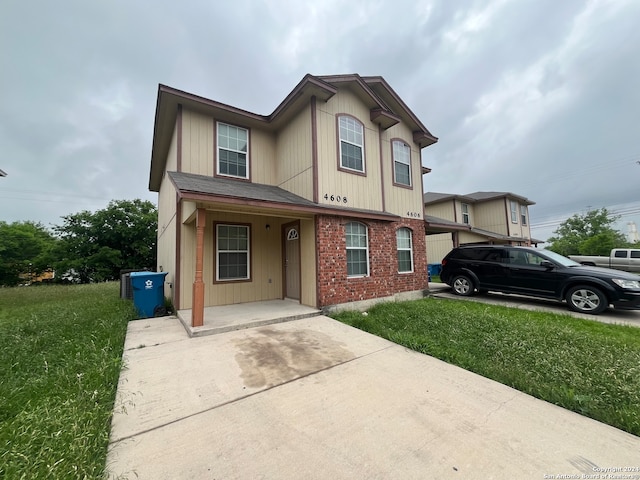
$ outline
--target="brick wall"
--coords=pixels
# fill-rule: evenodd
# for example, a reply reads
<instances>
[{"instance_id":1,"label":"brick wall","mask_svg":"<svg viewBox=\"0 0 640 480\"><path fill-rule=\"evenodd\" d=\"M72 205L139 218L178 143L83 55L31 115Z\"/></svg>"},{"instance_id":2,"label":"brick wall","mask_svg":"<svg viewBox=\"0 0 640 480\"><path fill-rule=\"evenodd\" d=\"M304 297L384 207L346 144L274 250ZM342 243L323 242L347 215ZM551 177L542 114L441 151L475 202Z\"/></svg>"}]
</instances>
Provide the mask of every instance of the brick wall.
<instances>
[{"instance_id":1,"label":"brick wall","mask_svg":"<svg viewBox=\"0 0 640 480\"><path fill-rule=\"evenodd\" d=\"M398 222L362 221L368 228L369 252L369 276L347 278L345 227L343 226L354 219L344 217L318 216L316 222L318 257L318 303L319 307L390 296L400 292L423 290L427 288L427 268L424 225L424 221L419 219L402 219ZM398 273L396 243L396 229L406 227L412 229L414 273Z\"/></svg>"}]
</instances>

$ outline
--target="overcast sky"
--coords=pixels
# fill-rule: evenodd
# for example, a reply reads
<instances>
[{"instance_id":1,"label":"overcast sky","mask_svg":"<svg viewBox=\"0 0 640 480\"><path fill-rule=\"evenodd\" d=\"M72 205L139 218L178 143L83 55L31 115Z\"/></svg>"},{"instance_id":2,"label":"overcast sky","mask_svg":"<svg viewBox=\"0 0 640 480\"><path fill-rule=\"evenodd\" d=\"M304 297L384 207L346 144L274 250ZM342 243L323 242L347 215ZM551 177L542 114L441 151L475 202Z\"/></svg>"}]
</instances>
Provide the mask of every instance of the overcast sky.
<instances>
[{"instance_id":1,"label":"overcast sky","mask_svg":"<svg viewBox=\"0 0 640 480\"><path fill-rule=\"evenodd\" d=\"M410 0L332 0L138 1L71 0L62 2L6 0L0 3L0 168L9 175L0 179L0 221L36 220L46 225L62 224L62 215L105 208L110 200L142 198L156 202L157 196L147 190L157 86L161 83L260 114L270 114L306 73L325 75L348 73L383 76L440 142L423 150L422 160L433 172L425 177L425 191L462 194L478 191L509 191L537 202L530 210L533 236L544 240L569 216L603 206L624 216L616 226L626 234L627 222L640 220L640 1L526 0Z\"/></svg>"}]
</instances>

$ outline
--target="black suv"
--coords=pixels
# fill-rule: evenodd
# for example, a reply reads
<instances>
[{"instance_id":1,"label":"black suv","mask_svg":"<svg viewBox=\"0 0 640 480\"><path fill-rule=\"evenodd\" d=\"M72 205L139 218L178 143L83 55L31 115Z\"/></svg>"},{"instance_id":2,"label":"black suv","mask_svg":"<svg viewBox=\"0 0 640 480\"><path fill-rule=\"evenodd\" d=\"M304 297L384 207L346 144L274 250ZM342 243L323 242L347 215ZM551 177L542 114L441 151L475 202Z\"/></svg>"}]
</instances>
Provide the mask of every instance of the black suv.
<instances>
[{"instance_id":1,"label":"black suv","mask_svg":"<svg viewBox=\"0 0 640 480\"><path fill-rule=\"evenodd\" d=\"M584 266L556 253L547 250L528 247L497 245L470 245L454 248L442 261L441 280L452 287L456 294L466 296L491 291L548 298L565 301L572 310L583 313L598 314L605 310L610 304L619 309L640 309L640 276L626 272L612 269Z\"/></svg>"}]
</instances>

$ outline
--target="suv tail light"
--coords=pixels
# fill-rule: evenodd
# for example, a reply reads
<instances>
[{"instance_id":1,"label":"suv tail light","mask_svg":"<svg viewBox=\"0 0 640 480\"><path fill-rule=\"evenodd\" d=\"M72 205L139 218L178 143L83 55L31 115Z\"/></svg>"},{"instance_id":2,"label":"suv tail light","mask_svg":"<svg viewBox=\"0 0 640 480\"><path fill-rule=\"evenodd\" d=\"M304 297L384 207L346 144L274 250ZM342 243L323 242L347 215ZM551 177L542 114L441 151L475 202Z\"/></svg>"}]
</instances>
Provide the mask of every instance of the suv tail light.
<instances>
[{"instance_id":1,"label":"suv tail light","mask_svg":"<svg viewBox=\"0 0 640 480\"><path fill-rule=\"evenodd\" d=\"M447 261L448 260L444 259L441 261L441 264L443 267L446 263Z\"/></svg>"}]
</instances>

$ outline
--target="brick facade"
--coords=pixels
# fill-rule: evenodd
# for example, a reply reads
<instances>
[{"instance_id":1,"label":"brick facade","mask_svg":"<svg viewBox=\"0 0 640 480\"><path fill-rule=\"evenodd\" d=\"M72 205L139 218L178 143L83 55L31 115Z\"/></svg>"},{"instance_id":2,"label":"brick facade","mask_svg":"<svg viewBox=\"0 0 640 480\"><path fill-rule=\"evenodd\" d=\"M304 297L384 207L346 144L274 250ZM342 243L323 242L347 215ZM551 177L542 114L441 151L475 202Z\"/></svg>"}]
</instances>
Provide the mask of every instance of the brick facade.
<instances>
[{"instance_id":1,"label":"brick facade","mask_svg":"<svg viewBox=\"0 0 640 480\"><path fill-rule=\"evenodd\" d=\"M318 215L316 219L316 228L318 257L318 306L321 307L351 302L391 296L397 293L428 289L427 263L426 255L424 221L419 219L402 219L396 222L389 222L369 220L360 222L368 226L369 256L369 277L347 277L347 270L345 224L354 220L350 218ZM412 230L414 273L398 273L396 229L406 227Z\"/></svg>"}]
</instances>

